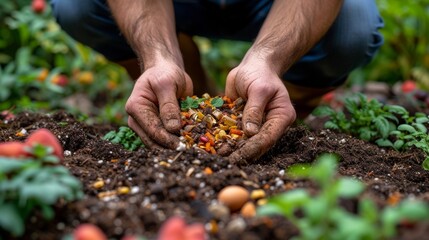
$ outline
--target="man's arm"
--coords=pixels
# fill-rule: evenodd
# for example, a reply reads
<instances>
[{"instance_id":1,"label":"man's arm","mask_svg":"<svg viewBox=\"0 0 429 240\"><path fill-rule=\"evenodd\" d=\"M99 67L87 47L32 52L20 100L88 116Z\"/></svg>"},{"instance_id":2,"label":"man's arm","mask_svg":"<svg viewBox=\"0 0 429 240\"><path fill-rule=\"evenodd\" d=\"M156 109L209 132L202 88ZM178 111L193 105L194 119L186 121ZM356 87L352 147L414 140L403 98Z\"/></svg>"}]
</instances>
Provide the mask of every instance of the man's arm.
<instances>
[{"instance_id":1,"label":"man's arm","mask_svg":"<svg viewBox=\"0 0 429 240\"><path fill-rule=\"evenodd\" d=\"M160 1L148 0L108 0L109 5L119 27L136 53L141 63L142 74L137 80L125 107L129 115L128 124L141 138L148 147L157 147L162 146L175 149L179 143L179 138L172 133L179 131L181 126L180 113L177 98L192 95L192 84L191 80L184 70L183 61L180 51L175 28L173 2L165 0Z\"/></svg>"},{"instance_id":2,"label":"man's arm","mask_svg":"<svg viewBox=\"0 0 429 240\"><path fill-rule=\"evenodd\" d=\"M174 62L183 68L183 63L176 35L173 4L171 0L154 1L152 0L108 0L109 5L115 19L119 27L131 46L134 50L142 62L143 69L146 69L156 64L156 62L167 60Z\"/></svg>"},{"instance_id":3,"label":"man's arm","mask_svg":"<svg viewBox=\"0 0 429 240\"><path fill-rule=\"evenodd\" d=\"M251 137L242 147L229 156L233 162L240 162L244 160L250 160L259 157L269 149L281 137L285 130L295 121L296 113L290 101L289 94L282 81L281 77L290 67L294 63L316 44L327 31L337 16L342 5L343 0L314 0L310 1L300 0L276 0L273 5L254 43L245 56L239 66L231 71L227 78L225 94L232 98L241 97L248 100L243 115L243 128L246 134ZM265 123L262 122L265 116Z\"/></svg>"},{"instance_id":4,"label":"man's arm","mask_svg":"<svg viewBox=\"0 0 429 240\"><path fill-rule=\"evenodd\" d=\"M280 76L288 70L290 66L294 63L316 44L331 26L338 14L344 0L314 0L310 1L300 0L276 0L273 5L259 33L255 42L246 57L260 57L269 63Z\"/></svg>"}]
</instances>

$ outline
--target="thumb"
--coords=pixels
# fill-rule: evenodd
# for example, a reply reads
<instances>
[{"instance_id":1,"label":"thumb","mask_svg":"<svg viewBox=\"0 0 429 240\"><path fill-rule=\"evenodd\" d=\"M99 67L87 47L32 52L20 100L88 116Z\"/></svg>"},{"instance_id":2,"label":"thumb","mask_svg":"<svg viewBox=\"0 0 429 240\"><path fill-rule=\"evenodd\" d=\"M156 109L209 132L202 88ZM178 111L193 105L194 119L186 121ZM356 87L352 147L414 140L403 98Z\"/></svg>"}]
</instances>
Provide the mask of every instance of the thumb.
<instances>
[{"instance_id":1,"label":"thumb","mask_svg":"<svg viewBox=\"0 0 429 240\"><path fill-rule=\"evenodd\" d=\"M242 117L243 125L243 129L246 135L250 137L258 133L262 123L266 106L268 102L271 98L271 96L264 96L263 94L259 94L260 91L249 91L249 97L245 106L243 113L243 119Z\"/></svg>"}]
</instances>

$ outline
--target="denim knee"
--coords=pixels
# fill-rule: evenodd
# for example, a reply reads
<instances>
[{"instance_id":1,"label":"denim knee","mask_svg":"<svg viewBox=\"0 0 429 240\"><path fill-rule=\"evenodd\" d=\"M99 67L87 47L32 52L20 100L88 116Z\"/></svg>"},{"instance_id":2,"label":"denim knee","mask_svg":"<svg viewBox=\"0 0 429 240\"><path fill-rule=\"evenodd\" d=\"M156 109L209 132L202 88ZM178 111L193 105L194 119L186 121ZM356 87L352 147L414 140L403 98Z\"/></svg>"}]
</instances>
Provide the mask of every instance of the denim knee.
<instances>
[{"instance_id":1,"label":"denim knee","mask_svg":"<svg viewBox=\"0 0 429 240\"><path fill-rule=\"evenodd\" d=\"M76 40L90 47L107 57L109 60L116 61L126 60L135 57L134 53L127 43L125 39L121 34L113 18L105 0L51 0L53 14L61 28Z\"/></svg>"},{"instance_id":2,"label":"denim knee","mask_svg":"<svg viewBox=\"0 0 429 240\"><path fill-rule=\"evenodd\" d=\"M372 59L383 42L383 38L378 30L383 26L383 22L380 16L374 0L345 0L338 16L334 23L325 35L315 47L291 68L289 73L286 74L285 78L296 84L306 86L326 87L337 86L343 83L350 72L357 68L366 64Z\"/></svg>"}]
</instances>

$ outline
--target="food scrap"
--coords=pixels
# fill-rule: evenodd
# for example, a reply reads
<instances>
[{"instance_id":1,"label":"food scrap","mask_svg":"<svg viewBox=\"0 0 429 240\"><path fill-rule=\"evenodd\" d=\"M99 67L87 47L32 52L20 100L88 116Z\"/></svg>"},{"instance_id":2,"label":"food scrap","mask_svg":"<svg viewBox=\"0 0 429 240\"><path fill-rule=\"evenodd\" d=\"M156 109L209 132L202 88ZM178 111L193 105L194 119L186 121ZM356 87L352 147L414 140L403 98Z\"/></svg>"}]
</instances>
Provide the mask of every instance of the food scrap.
<instances>
[{"instance_id":1,"label":"food scrap","mask_svg":"<svg viewBox=\"0 0 429 240\"><path fill-rule=\"evenodd\" d=\"M191 97L187 97L181 101L181 108L182 128L180 132L182 142L189 148L193 147L205 150L207 152L213 154L226 155L230 153L240 145L247 138L242 129L242 112L244 108L245 102L241 97L233 101L226 96L220 96L212 97L206 93L200 98L195 96Z\"/></svg>"}]
</instances>

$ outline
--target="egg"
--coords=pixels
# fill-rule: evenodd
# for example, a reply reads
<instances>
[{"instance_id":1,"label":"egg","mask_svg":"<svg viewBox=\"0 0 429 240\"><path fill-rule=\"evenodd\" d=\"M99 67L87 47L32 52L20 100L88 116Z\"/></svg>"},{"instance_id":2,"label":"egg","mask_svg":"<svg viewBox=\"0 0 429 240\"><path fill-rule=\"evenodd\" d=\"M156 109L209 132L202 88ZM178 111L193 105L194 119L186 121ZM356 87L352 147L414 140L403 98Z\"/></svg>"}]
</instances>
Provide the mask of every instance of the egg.
<instances>
[{"instance_id":1,"label":"egg","mask_svg":"<svg viewBox=\"0 0 429 240\"><path fill-rule=\"evenodd\" d=\"M233 186L228 186L224 188L219 192L218 197L218 201L228 207L232 212L240 210L244 204L248 201L249 197L249 192L244 188L240 186L232 185Z\"/></svg>"},{"instance_id":2,"label":"egg","mask_svg":"<svg viewBox=\"0 0 429 240\"><path fill-rule=\"evenodd\" d=\"M254 217L256 213L256 208L254 203L250 201L246 203L245 203L243 207L242 207L240 212L243 217Z\"/></svg>"}]
</instances>

